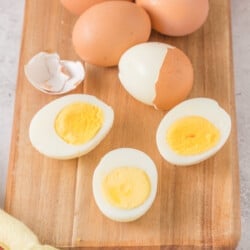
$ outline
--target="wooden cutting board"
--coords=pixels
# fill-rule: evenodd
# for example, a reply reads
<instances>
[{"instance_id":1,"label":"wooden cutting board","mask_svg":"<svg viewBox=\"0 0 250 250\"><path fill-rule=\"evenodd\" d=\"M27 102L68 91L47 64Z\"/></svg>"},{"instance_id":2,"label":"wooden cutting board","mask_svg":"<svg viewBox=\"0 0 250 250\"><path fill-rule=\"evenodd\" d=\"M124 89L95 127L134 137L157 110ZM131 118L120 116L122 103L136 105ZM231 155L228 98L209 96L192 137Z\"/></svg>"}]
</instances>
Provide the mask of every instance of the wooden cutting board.
<instances>
[{"instance_id":1,"label":"wooden cutting board","mask_svg":"<svg viewBox=\"0 0 250 250\"><path fill-rule=\"evenodd\" d=\"M89 154L78 159L63 161L49 159L36 152L31 145L28 136L28 128L33 115L46 104L57 97L40 93L29 84L24 75L24 66L33 55L41 51L58 52L63 59L79 59L72 48L71 39L72 28L76 19L63 9L58 1L42 0L26 0L23 35L17 84L11 152L10 157L5 208L8 212L23 221L38 235L42 242L67 249L121 249L234 249L240 237L239 178L235 109L234 87L232 67L230 12L230 0L211 0L209 17L205 25L192 35L179 38L170 38L153 32L150 40L166 42L182 49L190 58L194 66L195 76L194 86L190 98L203 96L213 98L231 115L233 123L232 132L228 141L221 151L209 160L191 167L177 167L166 163L161 157L156 147L155 138L156 129L164 113L140 103L127 94L120 84L117 75L117 68L104 68L86 65L86 80L72 93L86 93L95 95L113 107L115 112L115 122L112 130L102 143ZM152 207L146 215L133 223L119 223L111 221L102 215L94 202L91 187L91 180L94 169L101 157L110 150L120 147L133 147L146 152L154 161L158 168L159 177L158 194Z\"/></svg>"}]
</instances>

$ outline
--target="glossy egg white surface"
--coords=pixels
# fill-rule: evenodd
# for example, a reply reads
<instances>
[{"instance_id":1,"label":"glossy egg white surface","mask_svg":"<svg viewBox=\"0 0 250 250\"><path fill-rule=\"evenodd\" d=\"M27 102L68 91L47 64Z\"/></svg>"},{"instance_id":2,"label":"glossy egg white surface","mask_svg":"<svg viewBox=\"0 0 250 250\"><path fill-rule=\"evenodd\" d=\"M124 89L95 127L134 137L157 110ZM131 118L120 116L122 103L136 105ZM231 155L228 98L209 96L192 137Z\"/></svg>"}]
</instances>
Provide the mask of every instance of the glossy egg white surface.
<instances>
[{"instance_id":1,"label":"glossy egg white surface","mask_svg":"<svg viewBox=\"0 0 250 250\"><path fill-rule=\"evenodd\" d=\"M159 42L149 42L138 44L128 49L121 57L118 64L119 72L118 76L121 84L128 93L136 99L141 102L161 110L168 110L177 104L186 99L192 89L193 81L193 67L190 60L184 52L177 48L165 43Z\"/></svg>"},{"instance_id":2,"label":"glossy egg white surface","mask_svg":"<svg viewBox=\"0 0 250 250\"><path fill-rule=\"evenodd\" d=\"M158 78L159 72L162 65L165 57L167 53L168 48L171 48L171 46L163 43L155 42L148 42L133 46L124 53L120 59L118 67L119 67L119 78L122 85L134 98L148 105L152 105L154 99L156 94L155 89L155 84Z\"/></svg>"},{"instance_id":3,"label":"glossy egg white surface","mask_svg":"<svg viewBox=\"0 0 250 250\"><path fill-rule=\"evenodd\" d=\"M130 148L118 148L107 153L101 160L96 168L94 172L92 184L93 192L95 201L98 207L103 214L112 220L122 222L126 222L133 221L144 215L150 208L155 199L157 191L157 187L158 177L157 169L153 161L148 155L143 152L136 149ZM105 198L102 193L101 185L104 178L111 170L123 166L131 166L139 168L146 172L149 178L151 186L151 190L149 195L143 204L137 207L130 209L124 209L116 207L110 204Z\"/></svg>"},{"instance_id":4,"label":"glossy egg white surface","mask_svg":"<svg viewBox=\"0 0 250 250\"><path fill-rule=\"evenodd\" d=\"M57 99L51 102L42 108L36 113L31 121L29 129L29 137L32 144L36 150L45 155L52 158L59 159L70 159L78 157L85 154L89 152L97 146L104 138L108 133L112 127L114 118L114 113L112 108L102 101L95 97L90 95L84 94L72 94ZM104 113L104 121L102 126L95 136L95 137L83 144L79 145L74 145L66 143L63 139L58 136L56 132L54 127L55 119L59 112L66 106L76 102L82 102L87 103L98 106Z\"/></svg>"},{"instance_id":5,"label":"glossy egg white surface","mask_svg":"<svg viewBox=\"0 0 250 250\"><path fill-rule=\"evenodd\" d=\"M226 142L230 134L231 130L231 119L228 113L223 109L219 105L215 100L208 98L194 98L185 101L179 104L168 112L164 117L160 123L157 130L156 137L156 141L158 149L162 157L167 161L172 164L182 166L186 166L196 164L205 160L212 156L219 151ZM199 116L204 118L211 122L220 132L220 138L217 144L209 150L199 154L187 156L183 156L174 152L168 144L166 138L166 133L168 129L173 123L179 119L188 116Z\"/></svg>"}]
</instances>

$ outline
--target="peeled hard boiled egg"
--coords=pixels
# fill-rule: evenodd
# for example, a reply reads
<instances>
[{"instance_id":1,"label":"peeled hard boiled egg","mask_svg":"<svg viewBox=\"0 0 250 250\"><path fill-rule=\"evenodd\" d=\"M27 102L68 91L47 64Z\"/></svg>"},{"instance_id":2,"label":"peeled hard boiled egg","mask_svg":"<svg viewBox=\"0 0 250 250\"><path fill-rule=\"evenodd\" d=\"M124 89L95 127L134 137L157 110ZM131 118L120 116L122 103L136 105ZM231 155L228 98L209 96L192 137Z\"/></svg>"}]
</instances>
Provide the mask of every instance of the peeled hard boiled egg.
<instances>
[{"instance_id":1,"label":"peeled hard boiled egg","mask_svg":"<svg viewBox=\"0 0 250 250\"><path fill-rule=\"evenodd\" d=\"M69 11L73 14L78 15L82 14L84 11L93 5L99 3L107 1L111 1L109 0L60 0L62 5ZM129 1L131 2L133 0L122 0L125 1Z\"/></svg>"},{"instance_id":2,"label":"peeled hard boiled egg","mask_svg":"<svg viewBox=\"0 0 250 250\"><path fill-rule=\"evenodd\" d=\"M98 207L104 215L113 220L122 222L126 222L136 220L147 212L151 206L155 198L157 191L157 186L158 176L156 166L149 156L143 152L132 148L119 148L107 153L100 161L94 172L92 185L93 189L94 198Z\"/></svg>"},{"instance_id":3,"label":"peeled hard boiled egg","mask_svg":"<svg viewBox=\"0 0 250 250\"><path fill-rule=\"evenodd\" d=\"M181 36L189 34L195 31L202 26L206 19L208 15L209 8L209 4L208 0L136 0L136 3L146 9L150 16L152 23L152 27L157 31L163 34L173 36Z\"/></svg>"},{"instance_id":4,"label":"peeled hard boiled egg","mask_svg":"<svg viewBox=\"0 0 250 250\"><path fill-rule=\"evenodd\" d=\"M154 106L157 109L168 110L186 98L189 94L193 85L193 67L188 57L179 49L164 43L156 42L149 42L136 45L127 50L120 59L118 67L119 67L119 79L124 88L136 99L146 104Z\"/></svg>"},{"instance_id":5,"label":"peeled hard boiled egg","mask_svg":"<svg viewBox=\"0 0 250 250\"><path fill-rule=\"evenodd\" d=\"M195 164L207 159L220 150L227 140L230 134L231 128L231 119L225 110L221 108L215 100L207 98L192 98L181 103L168 112L162 120L157 130L156 139L158 149L163 158L170 163L182 166Z\"/></svg>"},{"instance_id":6,"label":"peeled hard boiled egg","mask_svg":"<svg viewBox=\"0 0 250 250\"><path fill-rule=\"evenodd\" d=\"M55 100L45 106L37 112L30 123L29 134L30 140L33 146L41 153L49 157L59 159L69 159L81 156L87 153L96 147L104 138L110 130L113 124L114 114L112 108L100 100L93 96L82 94L74 94L62 97Z\"/></svg>"},{"instance_id":7,"label":"peeled hard boiled egg","mask_svg":"<svg viewBox=\"0 0 250 250\"><path fill-rule=\"evenodd\" d=\"M133 3L125 1L105 1L105 2L94 5L85 11L78 19L74 26L72 38L74 48L76 52L85 62L101 66L113 66L117 65L120 57L128 48L138 43L147 41L151 32L151 25L149 16L143 8Z\"/></svg>"}]
</instances>

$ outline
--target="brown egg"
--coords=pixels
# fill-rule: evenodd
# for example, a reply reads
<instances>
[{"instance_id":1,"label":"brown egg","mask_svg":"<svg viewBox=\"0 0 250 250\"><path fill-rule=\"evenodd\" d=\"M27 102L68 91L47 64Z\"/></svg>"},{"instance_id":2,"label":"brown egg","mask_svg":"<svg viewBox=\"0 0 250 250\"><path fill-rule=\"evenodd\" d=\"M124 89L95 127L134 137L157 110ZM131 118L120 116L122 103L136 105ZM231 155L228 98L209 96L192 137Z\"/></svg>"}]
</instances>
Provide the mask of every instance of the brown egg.
<instances>
[{"instance_id":1,"label":"brown egg","mask_svg":"<svg viewBox=\"0 0 250 250\"><path fill-rule=\"evenodd\" d=\"M136 45L127 50L121 57L119 64L119 79L124 88L137 100L161 110L169 110L179 103L186 99L192 89L194 76L193 75L193 67L188 57L179 49L164 43L156 42L148 42Z\"/></svg>"},{"instance_id":2,"label":"brown egg","mask_svg":"<svg viewBox=\"0 0 250 250\"><path fill-rule=\"evenodd\" d=\"M208 0L136 0L136 3L146 9L150 16L152 23L152 27L159 32L166 35L175 36L181 36L189 34L195 31L202 26L206 19L208 15L209 8L209 4Z\"/></svg>"},{"instance_id":3,"label":"brown egg","mask_svg":"<svg viewBox=\"0 0 250 250\"><path fill-rule=\"evenodd\" d=\"M109 0L60 0L62 5L69 11L73 14L78 15L82 14L85 10L95 4L107 1L111 1ZM122 0L124 1L128 1L132 2L134 0Z\"/></svg>"},{"instance_id":4,"label":"brown egg","mask_svg":"<svg viewBox=\"0 0 250 250\"><path fill-rule=\"evenodd\" d=\"M76 52L85 62L101 66L113 66L118 64L121 55L130 47L139 43L147 41L150 35L151 27L150 18L144 9L134 3L123 1L109 1L100 3L93 6L86 10L78 19L73 29L72 41Z\"/></svg>"}]
</instances>

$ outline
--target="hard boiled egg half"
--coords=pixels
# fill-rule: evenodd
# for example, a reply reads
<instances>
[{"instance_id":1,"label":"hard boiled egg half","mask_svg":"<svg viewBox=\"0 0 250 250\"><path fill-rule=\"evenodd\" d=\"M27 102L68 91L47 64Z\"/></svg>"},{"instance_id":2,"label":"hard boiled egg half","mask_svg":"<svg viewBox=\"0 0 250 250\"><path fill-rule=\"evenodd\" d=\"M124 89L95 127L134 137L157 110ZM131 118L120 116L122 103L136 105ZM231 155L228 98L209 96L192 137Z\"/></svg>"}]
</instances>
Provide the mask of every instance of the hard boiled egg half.
<instances>
[{"instance_id":1,"label":"hard boiled egg half","mask_svg":"<svg viewBox=\"0 0 250 250\"><path fill-rule=\"evenodd\" d=\"M109 218L116 221L125 222L136 220L147 212L151 206L155 198L157 191L157 186L158 176L156 166L149 156L143 152L132 148L119 148L107 153L101 160L94 172L92 185L94 197L97 205L103 214Z\"/></svg>"},{"instance_id":2,"label":"hard boiled egg half","mask_svg":"<svg viewBox=\"0 0 250 250\"><path fill-rule=\"evenodd\" d=\"M193 68L189 59L180 49L164 43L156 42L148 42L146 43L141 43L130 48L123 54L119 61L119 78L122 85L134 98L146 104L154 106L157 109L168 110L187 98L192 88L193 84Z\"/></svg>"},{"instance_id":3,"label":"hard boiled egg half","mask_svg":"<svg viewBox=\"0 0 250 250\"><path fill-rule=\"evenodd\" d=\"M29 134L30 140L33 146L41 153L49 157L59 159L69 159L81 156L87 153L96 147L104 138L108 133L113 125L114 113L111 107L99 99L93 96L85 94L74 94L62 97L55 100L45 106L37 112L30 123Z\"/></svg>"},{"instance_id":4,"label":"hard boiled egg half","mask_svg":"<svg viewBox=\"0 0 250 250\"><path fill-rule=\"evenodd\" d=\"M158 149L163 158L170 163L182 166L196 164L210 157L220 150L227 140L230 134L231 128L231 119L227 112L219 106L215 100L208 98L194 98L182 102L167 113L160 123L157 130L156 139Z\"/></svg>"}]
</instances>

